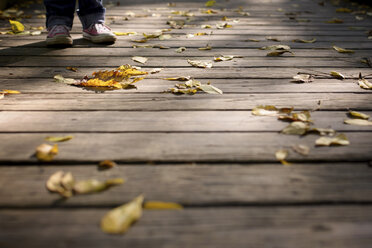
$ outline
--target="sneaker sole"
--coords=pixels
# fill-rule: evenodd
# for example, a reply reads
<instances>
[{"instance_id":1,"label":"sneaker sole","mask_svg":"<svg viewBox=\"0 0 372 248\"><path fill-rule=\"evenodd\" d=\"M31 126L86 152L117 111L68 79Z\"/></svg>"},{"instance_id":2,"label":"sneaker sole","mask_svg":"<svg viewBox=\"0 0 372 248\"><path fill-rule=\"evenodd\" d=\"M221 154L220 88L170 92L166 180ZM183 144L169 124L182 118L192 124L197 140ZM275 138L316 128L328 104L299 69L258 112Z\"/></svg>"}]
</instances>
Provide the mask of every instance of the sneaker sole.
<instances>
[{"instance_id":1,"label":"sneaker sole","mask_svg":"<svg viewBox=\"0 0 372 248\"><path fill-rule=\"evenodd\" d=\"M74 44L73 43L73 41L71 37L63 35L58 35L58 36L51 38L47 38L46 41L47 46L62 45L66 45L66 46Z\"/></svg>"},{"instance_id":2,"label":"sneaker sole","mask_svg":"<svg viewBox=\"0 0 372 248\"><path fill-rule=\"evenodd\" d=\"M88 40L94 43L111 43L116 41L116 36L108 35L93 36L87 33L83 32L83 38Z\"/></svg>"}]
</instances>

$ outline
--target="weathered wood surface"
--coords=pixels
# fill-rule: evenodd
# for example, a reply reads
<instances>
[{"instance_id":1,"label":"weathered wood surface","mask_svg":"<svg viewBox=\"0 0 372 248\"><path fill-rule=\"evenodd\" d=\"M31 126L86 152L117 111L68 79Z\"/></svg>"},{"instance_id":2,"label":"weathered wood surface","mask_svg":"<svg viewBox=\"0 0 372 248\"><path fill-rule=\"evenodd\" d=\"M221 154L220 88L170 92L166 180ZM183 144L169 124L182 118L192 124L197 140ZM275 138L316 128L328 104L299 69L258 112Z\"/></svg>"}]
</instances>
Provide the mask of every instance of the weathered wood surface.
<instances>
[{"instance_id":1,"label":"weathered wood surface","mask_svg":"<svg viewBox=\"0 0 372 248\"><path fill-rule=\"evenodd\" d=\"M213 85L221 89L225 94L232 93L288 93L292 92L301 93L322 93L326 92L333 93L357 93L355 92L368 94L369 92L357 86L356 80L321 79L318 79L311 83L299 84L291 82L291 79L277 79L273 80L261 79L219 79L211 78L209 79L201 79L200 81L205 84L210 81ZM22 94L33 93L38 93L47 94L51 92L56 93L68 93L89 94L93 93L90 91L82 90L82 88L74 87L64 84L54 82L50 79L42 79L1 79L1 85L2 89L16 89L22 92ZM106 91L105 94L121 94L129 93L133 94L140 93L157 93L162 92L167 89L174 86L175 82L171 81L151 78L153 79L146 79L145 81L137 83L137 89L128 91L115 90L111 91ZM164 75L162 71L160 75Z\"/></svg>"},{"instance_id":2,"label":"weathered wood surface","mask_svg":"<svg viewBox=\"0 0 372 248\"><path fill-rule=\"evenodd\" d=\"M364 110L368 111L372 109L371 94L367 93L302 93L304 94L292 93L233 94L215 95L211 95L200 93L193 96L185 95L175 95L167 93L139 94L131 94L130 92L136 90L129 90L122 94L102 94L98 93L88 94L77 94L69 95L48 93L50 94L29 94L8 96L3 99L0 106L0 110L11 110L64 111L77 111L110 110L114 111L123 110L138 111L183 110L187 111L196 110L250 110L258 105L274 105L278 107L294 107L295 109L322 110L339 110L346 111L347 109Z\"/></svg>"},{"instance_id":3,"label":"weathered wood surface","mask_svg":"<svg viewBox=\"0 0 372 248\"><path fill-rule=\"evenodd\" d=\"M236 132L216 133L212 132L202 133L195 132L189 133L151 133L141 132L139 133L77 133L71 141L59 144L60 151L54 160L61 163L74 161L97 162L108 158L124 162L139 162L154 161L167 162L172 161L185 162L271 162L276 161L275 152L279 149L284 147L288 148L295 144L304 144L312 148L310 156L303 156L293 152L287 158L291 160L300 162L311 161L367 161L372 160L372 145L370 141L372 137L372 133L356 132L347 133L351 146L314 147L318 135L309 135L302 137L266 132ZM22 163L35 163L38 161L33 156L36 147L44 142L45 137L53 135L65 135L57 133L1 133L0 138L6 146L0 152L0 163L15 162Z\"/></svg>"},{"instance_id":4,"label":"weathered wood surface","mask_svg":"<svg viewBox=\"0 0 372 248\"><path fill-rule=\"evenodd\" d=\"M81 26L77 17L72 32L74 48L58 49L45 48L45 30L38 36L0 35L0 89L20 90L22 94L5 96L0 103L0 247L157 247L278 247L369 248L372 242L371 193L372 128L342 124L349 109L372 113L371 92L360 88L356 83L359 74L372 79L372 70L359 60L372 57L372 43L367 34L371 27L372 17L362 14L335 13L341 7L358 8L342 1L340 6L332 6L328 0L323 7L314 0L297 2L289 1L255 0L217 1L218 14L208 15L199 12L205 1L176 2L176 7L168 7L165 1L122 1L120 6L107 5L107 21L114 30L120 32L137 31L138 36L120 36L114 45L95 45L81 39ZM97 70L112 69L126 63L134 64L132 56L150 57L148 63L141 67L148 72L155 67L165 67L161 73L149 75L137 84L138 90L107 91L101 94L52 81L55 74L79 79ZM313 110L312 115L315 127L332 128L347 135L352 144L341 147L315 147L314 142L320 136L313 134L302 137L279 134L280 130L288 124L273 117L252 116L251 109L260 104L282 107L294 106L298 110ZM147 199L177 202L186 206L184 211L146 211L140 221L124 236L106 235L99 230L99 218L111 208L126 202L143 192ZM71 171L77 179L123 177L127 183L99 194L80 196L64 201L44 188L46 179L57 170ZM205 83L210 82L224 91L224 95L178 96L160 93L177 83L161 79L176 76L191 76ZM171 14L171 10L189 10L195 14L183 29L173 29L171 40L150 40L147 44L161 44L172 49L131 48L143 44L131 42L146 32L169 28L166 22L171 15L175 21L187 18ZM72 140L59 144L59 153L51 163L40 163L32 156L37 146L45 142L45 136L74 135ZM206 70L192 67L185 62L187 58L210 60L218 54L244 56L233 61L216 63L214 68ZM257 48L276 44L289 44L296 55L271 58ZM201 29L199 25L221 23L223 15L240 21L228 29ZM289 81L299 72L316 74L315 82L295 85ZM281 148L288 148L291 166L282 166L273 155ZM106 171L97 171L96 164L105 158L119 162L119 167ZM33 27L43 26L45 20L37 18L32 8L24 11L34 17L21 21ZM304 143L311 148L307 157L295 153L290 146ZM331 49L333 45L355 50L355 54L341 54ZM349 79L342 81L329 77L329 71L339 71ZM316 44L293 43L292 39L308 39L317 38ZM212 35L186 38L186 34L213 31ZM233 10L240 6L251 15L243 16ZM333 18L345 20L343 24L325 23ZM196 50L207 43L214 48L209 51ZM183 45L188 49L180 55L173 50ZM78 72L67 71L66 66L78 67ZM0 27L10 27L6 20L0 20ZM268 36L279 38L281 42L267 41ZM299 22L289 17L288 12L293 12ZM365 20L357 20L355 15L362 15ZM127 15L132 10L137 16ZM256 38L261 42L248 42Z\"/></svg>"},{"instance_id":5,"label":"weathered wood surface","mask_svg":"<svg viewBox=\"0 0 372 248\"><path fill-rule=\"evenodd\" d=\"M181 203L187 207L204 206L251 205L294 204L365 203L372 203L372 170L364 163L305 164L301 165L284 166L279 164L233 165L223 164L216 166L209 164L201 164L179 165L175 164L161 165L121 165L114 169L100 172L94 164L89 165L53 166L0 166L1 183L0 192L0 205L4 208L49 207L47 206L66 207L112 207L130 200L142 192L148 200L171 201ZM61 201L59 195L49 193L45 187L45 182L51 174L59 170L72 172L76 180L83 180L93 178L100 180L116 177L122 177L127 180L124 185L115 187L99 194L84 195L73 197L65 201Z\"/></svg>"},{"instance_id":6,"label":"weathered wood surface","mask_svg":"<svg viewBox=\"0 0 372 248\"><path fill-rule=\"evenodd\" d=\"M26 246L31 248L62 247L148 247L150 243L152 247L208 247L215 248L236 247L276 247L280 248L295 247L311 248L316 247L341 248L369 248L372 241L371 235L372 219L370 206L334 206L310 207L257 207L245 208L241 207L233 208L203 208L189 209L182 211L145 211L143 216L126 235L108 235L100 232L99 227L100 219L108 209L84 209L52 210L39 209L26 211L22 210L1 210L0 235L0 245L11 248Z\"/></svg>"},{"instance_id":7,"label":"weathered wood surface","mask_svg":"<svg viewBox=\"0 0 372 248\"><path fill-rule=\"evenodd\" d=\"M240 131L247 132L278 132L288 125L288 122L280 121L275 117L252 116L251 111L162 111L147 112L143 111L139 112L131 111L105 111L85 112L78 111L70 112L66 111L60 112L49 111L33 112L22 111L10 112L2 111L0 114L0 132L112 132L222 132L236 132ZM343 121L348 117L346 111L336 112L332 111L312 112L312 118L314 126L323 128L330 127L340 132L349 131L372 131L372 126L357 126L344 124ZM372 111L364 112L365 113L371 115Z\"/></svg>"}]
</instances>

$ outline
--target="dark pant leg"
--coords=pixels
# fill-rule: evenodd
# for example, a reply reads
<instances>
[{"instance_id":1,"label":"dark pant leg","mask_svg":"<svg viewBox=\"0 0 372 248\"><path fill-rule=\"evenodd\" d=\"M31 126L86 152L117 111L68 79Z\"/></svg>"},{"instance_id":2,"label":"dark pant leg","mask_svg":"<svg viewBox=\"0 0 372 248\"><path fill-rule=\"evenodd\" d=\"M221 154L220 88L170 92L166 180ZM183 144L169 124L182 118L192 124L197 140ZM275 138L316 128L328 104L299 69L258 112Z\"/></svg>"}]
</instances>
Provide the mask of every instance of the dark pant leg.
<instances>
[{"instance_id":1,"label":"dark pant leg","mask_svg":"<svg viewBox=\"0 0 372 248\"><path fill-rule=\"evenodd\" d=\"M105 9L102 4L102 0L78 0L79 4L79 8L77 12L82 24L84 29L88 28L91 24L98 23L104 23L105 17Z\"/></svg>"},{"instance_id":2,"label":"dark pant leg","mask_svg":"<svg viewBox=\"0 0 372 248\"><path fill-rule=\"evenodd\" d=\"M47 18L46 23L47 28L50 28L56 25L65 25L71 28L72 27L75 9L76 4L76 0L44 0L44 4L46 8L47 14L46 13Z\"/></svg>"}]
</instances>

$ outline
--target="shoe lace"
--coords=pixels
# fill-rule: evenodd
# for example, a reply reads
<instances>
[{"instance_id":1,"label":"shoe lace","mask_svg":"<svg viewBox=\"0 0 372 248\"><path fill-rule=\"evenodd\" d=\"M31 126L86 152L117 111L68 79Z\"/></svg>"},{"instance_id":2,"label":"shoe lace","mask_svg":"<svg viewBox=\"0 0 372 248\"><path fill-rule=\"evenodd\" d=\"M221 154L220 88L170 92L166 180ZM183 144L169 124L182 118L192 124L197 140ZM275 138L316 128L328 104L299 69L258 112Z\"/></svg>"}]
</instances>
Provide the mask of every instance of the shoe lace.
<instances>
[{"instance_id":1,"label":"shoe lace","mask_svg":"<svg viewBox=\"0 0 372 248\"><path fill-rule=\"evenodd\" d=\"M54 26L51 30L51 33L68 32L69 32L69 30L67 26L63 25L58 25Z\"/></svg>"},{"instance_id":2,"label":"shoe lace","mask_svg":"<svg viewBox=\"0 0 372 248\"><path fill-rule=\"evenodd\" d=\"M110 32L111 30L109 27L104 24L100 23L96 23L95 25L94 23L94 26L98 32Z\"/></svg>"}]
</instances>

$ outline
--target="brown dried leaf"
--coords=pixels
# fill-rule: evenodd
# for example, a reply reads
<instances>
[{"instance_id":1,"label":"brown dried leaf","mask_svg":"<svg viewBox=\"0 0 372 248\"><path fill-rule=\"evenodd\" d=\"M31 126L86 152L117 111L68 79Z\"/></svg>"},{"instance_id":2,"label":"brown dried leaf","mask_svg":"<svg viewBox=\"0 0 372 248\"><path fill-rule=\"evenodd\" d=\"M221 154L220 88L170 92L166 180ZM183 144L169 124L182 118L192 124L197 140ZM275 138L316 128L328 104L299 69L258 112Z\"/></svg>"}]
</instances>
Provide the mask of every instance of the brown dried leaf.
<instances>
[{"instance_id":1,"label":"brown dried leaf","mask_svg":"<svg viewBox=\"0 0 372 248\"><path fill-rule=\"evenodd\" d=\"M117 165L114 161L108 160L103 160L105 161L101 161L98 166L99 166L100 169L109 169L117 166Z\"/></svg>"},{"instance_id":2,"label":"brown dried leaf","mask_svg":"<svg viewBox=\"0 0 372 248\"><path fill-rule=\"evenodd\" d=\"M297 121L308 122L312 122L311 117L311 115L309 111L303 111L299 113L292 113L289 115L280 115L279 114L278 119L282 120Z\"/></svg>"},{"instance_id":3,"label":"brown dried leaf","mask_svg":"<svg viewBox=\"0 0 372 248\"><path fill-rule=\"evenodd\" d=\"M275 57L283 55L285 53L292 53L290 54L294 55L294 53L288 50L275 50L277 51L273 51L266 54L268 55L265 56Z\"/></svg>"},{"instance_id":4,"label":"brown dried leaf","mask_svg":"<svg viewBox=\"0 0 372 248\"><path fill-rule=\"evenodd\" d=\"M302 83L306 83L313 82L314 80L313 76L310 74L300 74L293 76L293 80L290 82Z\"/></svg>"},{"instance_id":5,"label":"brown dried leaf","mask_svg":"<svg viewBox=\"0 0 372 248\"><path fill-rule=\"evenodd\" d=\"M125 233L133 223L137 221L142 215L142 205L144 198L142 194L128 203L118 207L110 211L102 218L101 223L101 229L103 232L115 234Z\"/></svg>"},{"instance_id":6,"label":"brown dried leaf","mask_svg":"<svg viewBox=\"0 0 372 248\"><path fill-rule=\"evenodd\" d=\"M74 72L77 72L79 70L75 67L69 67L71 66L65 68L68 70L70 70Z\"/></svg>"}]
</instances>

